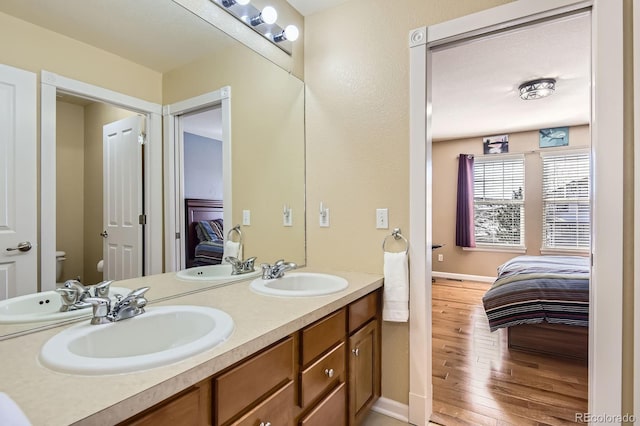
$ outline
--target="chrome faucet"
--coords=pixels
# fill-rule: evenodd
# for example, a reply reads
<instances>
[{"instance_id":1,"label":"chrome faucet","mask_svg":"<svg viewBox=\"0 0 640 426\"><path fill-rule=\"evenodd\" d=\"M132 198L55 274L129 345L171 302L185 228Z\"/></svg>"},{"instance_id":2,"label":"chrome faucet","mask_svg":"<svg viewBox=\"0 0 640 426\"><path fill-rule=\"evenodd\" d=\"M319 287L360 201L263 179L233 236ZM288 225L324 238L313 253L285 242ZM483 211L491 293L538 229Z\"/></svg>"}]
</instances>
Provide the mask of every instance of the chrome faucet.
<instances>
[{"instance_id":1,"label":"chrome faucet","mask_svg":"<svg viewBox=\"0 0 640 426\"><path fill-rule=\"evenodd\" d=\"M93 306L93 317L90 324L103 324L118 321L136 316L145 312L144 308L148 302L144 295L149 289L149 287L143 287L132 291L126 296L117 295L113 307L111 305L111 300L107 297L91 297L84 300Z\"/></svg>"},{"instance_id":2,"label":"chrome faucet","mask_svg":"<svg viewBox=\"0 0 640 426\"><path fill-rule=\"evenodd\" d=\"M292 262L285 262L284 259L280 259L272 265L266 263L261 265L262 269L262 279L266 280L271 279L275 279L280 278L284 276L284 272L290 270L297 268L297 264Z\"/></svg>"},{"instance_id":3,"label":"chrome faucet","mask_svg":"<svg viewBox=\"0 0 640 426\"><path fill-rule=\"evenodd\" d=\"M252 257L244 261L241 260L235 257L227 256L224 260L229 263L232 267L232 275L238 275L253 272L255 263L256 257Z\"/></svg>"},{"instance_id":4,"label":"chrome faucet","mask_svg":"<svg viewBox=\"0 0 640 426\"><path fill-rule=\"evenodd\" d=\"M56 292L60 294L62 299L62 304L60 308L60 312L64 312L87 308L91 306L91 304L87 302L87 299L93 297L108 297L110 286L113 280L103 281L95 285L89 286L84 286L79 280L67 280L61 288L56 289ZM91 292L93 289L93 295Z\"/></svg>"}]
</instances>

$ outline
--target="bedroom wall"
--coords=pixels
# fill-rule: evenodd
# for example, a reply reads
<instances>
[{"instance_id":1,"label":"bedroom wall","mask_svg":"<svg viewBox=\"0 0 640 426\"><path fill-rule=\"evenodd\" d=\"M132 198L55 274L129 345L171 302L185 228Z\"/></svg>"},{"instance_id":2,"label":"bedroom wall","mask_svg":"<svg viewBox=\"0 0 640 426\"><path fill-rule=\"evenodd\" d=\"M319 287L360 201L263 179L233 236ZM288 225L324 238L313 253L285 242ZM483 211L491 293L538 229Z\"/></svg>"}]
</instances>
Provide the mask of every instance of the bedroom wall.
<instances>
[{"instance_id":1,"label":"bedroom wall","mask_svg":"<svg viewBox=\"0 0 640 426\"><path fill-rule=\"evenodd\" d=\"M496 268L507 260L520 254L539 255L542 244L542 166L540 153L546 150L539 148L538 130L528 132L509 133L509 153L525 153L525 237L526 253L468 250L455 246L455 224L458 154L462 153L466 154L483 155L483 150L481 136L456 140L437 141L432 144L433 160L433 242L445 245L441 248L433 251L433 271L490 277L496 277ZM569 148L590 148L589 125L570 127L569 134ZM437 254L444 254L444 262L437 262ZM546 148L547 152L555 148ZM500 130L494 134L501 134Z\"/></svg>"},{"instance_id":2,"label":"bedroom wall","mask_svg":"<svg viewBox=\"0 0 640 426\"><path fill-rule=\"evenodd\" d=\"M185 165L184 176L184 193L186 198L216 199L221 200L223 196L222 153L222 142L217 140L185 132L184 135L184 161Z\"/></svg>"},{"instance_id":3,"label":"bedroom wall","mask_svg":"<svg viewBox=\"0 0 640 426\"><path fill-rule=\"evenodd\" d=\"M382 240L391 231L375 229L375 208L389 208L389 227L401 227L404 234L409 234L409 31L418 27L445 21L509 2L505 0L409 0L403 1L371 0L351 0L331 9L306 17L305 46L307 194L308 216L307 239L309 265L345 270L357 270L382 274ZM382 329L382 396L404 404L408 402L409 376L409 328L407 324L384 322ZM331 210L331 228L319 228L317 210L321 200Z\"/></svg>"}]
</instances>

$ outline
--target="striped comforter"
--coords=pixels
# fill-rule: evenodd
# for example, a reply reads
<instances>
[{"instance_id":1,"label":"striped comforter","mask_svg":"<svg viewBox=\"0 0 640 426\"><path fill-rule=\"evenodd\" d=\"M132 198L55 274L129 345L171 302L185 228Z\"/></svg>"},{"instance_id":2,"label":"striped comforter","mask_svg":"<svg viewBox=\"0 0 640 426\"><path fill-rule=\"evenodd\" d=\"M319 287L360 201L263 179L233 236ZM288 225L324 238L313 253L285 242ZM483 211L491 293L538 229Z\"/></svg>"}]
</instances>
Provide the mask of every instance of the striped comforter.
<instances>
[{"instance_id":1,"label":"striped comforter","mask_svg":"<svg viewBox=\"0 0 640 426\"><path fill-rule=\"evenodd\" d=\"M498 268L498 278L483 297L483 302L491 331L504 327L521 324L532 324L545 322L583 326L588 326L589 296L589 258L573 256L519 256L505 263Z\"/></svg>"},{"instance_id":2,"label":"striped comforter","mask_svg":"<svg viewBox=\"0 0 640 426\"><path fill-rule=\"evenodd\" d=\"M219 264L221 263L224 250L224 242L221 240L217 240L213 241L202 241L196 246L193 266L202 266Z\"/></svg>"}]
</instances>

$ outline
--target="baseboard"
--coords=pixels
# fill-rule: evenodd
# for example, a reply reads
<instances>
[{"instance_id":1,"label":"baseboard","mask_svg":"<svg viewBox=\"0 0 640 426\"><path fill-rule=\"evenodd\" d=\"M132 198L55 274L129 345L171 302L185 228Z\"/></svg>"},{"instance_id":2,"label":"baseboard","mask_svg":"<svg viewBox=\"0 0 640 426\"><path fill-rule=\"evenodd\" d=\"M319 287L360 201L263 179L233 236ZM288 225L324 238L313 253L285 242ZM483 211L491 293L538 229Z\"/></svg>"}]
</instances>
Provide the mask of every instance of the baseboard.
<instances>
[{"instance_id":1,"label":"baseboard","mask_svg":"<svg viewBox=\"0 0 640 426\"><path fill-rule=\"evenodd\" d=\"M473 275L462 274L454 273L442 272L432 271L432 277L444 278L449 279L459 280L472 281L492 283L496 280L496 277Z\"/></svg>"},{"instance_id":2,"label":"baseboard","mask_svg":"<svg viewBox=\"0 0 640 426\"><path fill-rule=\"evenodd\" d=\"M403 422L408 422L409 406L388 398L380 397L374 404L371 409L376 412Z\"/></svg>"}]
</instances>

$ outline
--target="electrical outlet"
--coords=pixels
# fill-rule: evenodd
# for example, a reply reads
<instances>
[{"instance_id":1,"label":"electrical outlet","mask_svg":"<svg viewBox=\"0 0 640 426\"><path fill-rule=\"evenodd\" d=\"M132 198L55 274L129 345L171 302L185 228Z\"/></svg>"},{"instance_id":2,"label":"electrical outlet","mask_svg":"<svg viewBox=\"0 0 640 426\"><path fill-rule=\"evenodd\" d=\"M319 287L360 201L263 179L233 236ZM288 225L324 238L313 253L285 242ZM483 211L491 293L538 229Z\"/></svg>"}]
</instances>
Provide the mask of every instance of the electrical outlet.
<instances>
[{"instance_id":1,"label":"electrical outlet","mask_svg":"<svg viewBox=\"0 0 640 426\"><path fill-rule=\"evenodd\" d=\"M438 257L437 258L439 262L443 262L444 260L444 255L442 254L438 254Z\"/></svg>"},{"instance_id":2,"label":"electrical outlet","mask_svg":"<svg viewBox=\"0 0 640 426\"><path fill-rule=\"evenodd\" d=\"M320 211L319 218L319 223L320 227L329 227L330 225L330 213L329 208L325 208Z\"/></svg>"},{"instance_id":3,"label":"electrical outlet","mask_svg":"<svg viewBox=\"0 0 640 426\"><path fill-rule=\"evenodd\" d=\"M249 226L251 221L251 215L250 210L243 210L242 213L242 224L246 226Z\"/></svg>"},{"instance_id":4,"label":"electrical outlet","mask_svg":"<svg viewBox=\"0 0 640 426\"><path fill-rule=\"evenodd\" d=\"M389 228L388 223L388 209L384 208L378 208L380 209L376 209L376 228L379 229L387 229Z\"/></svg>"}]
</instances>

